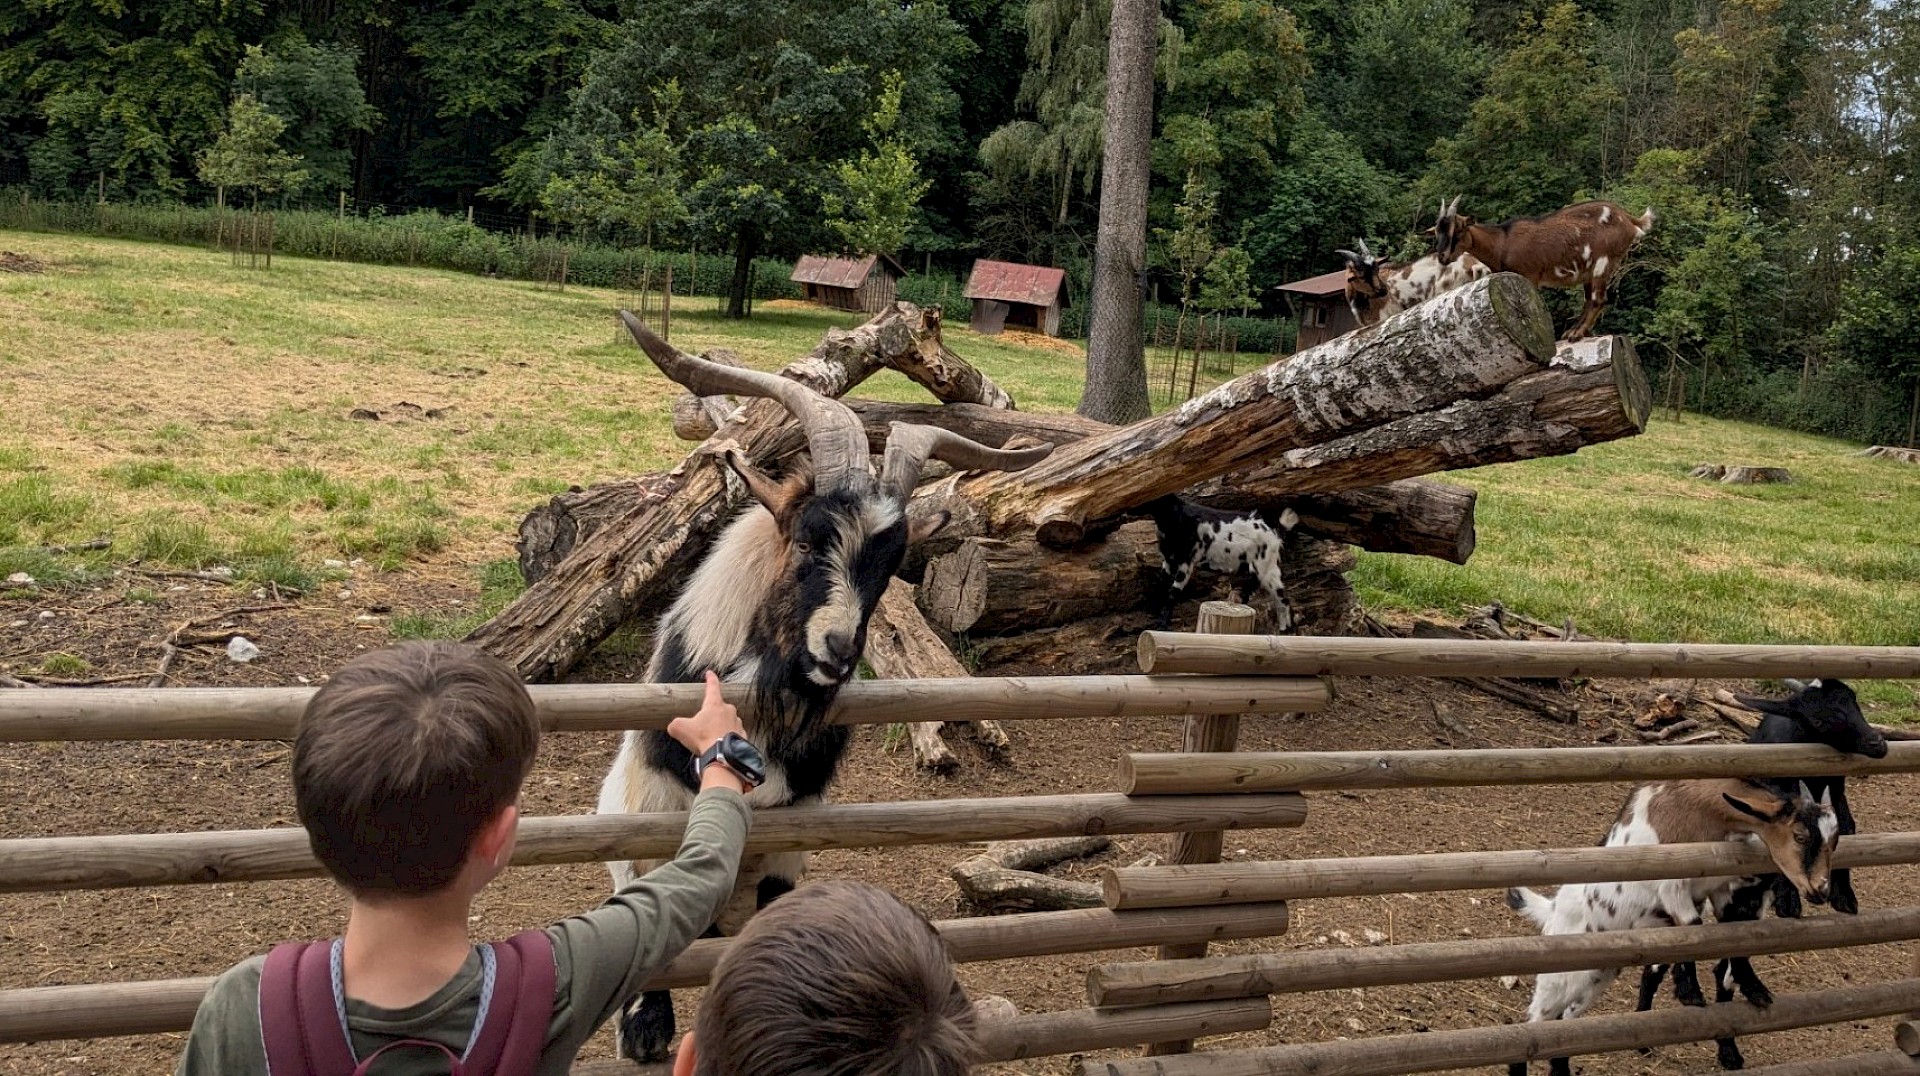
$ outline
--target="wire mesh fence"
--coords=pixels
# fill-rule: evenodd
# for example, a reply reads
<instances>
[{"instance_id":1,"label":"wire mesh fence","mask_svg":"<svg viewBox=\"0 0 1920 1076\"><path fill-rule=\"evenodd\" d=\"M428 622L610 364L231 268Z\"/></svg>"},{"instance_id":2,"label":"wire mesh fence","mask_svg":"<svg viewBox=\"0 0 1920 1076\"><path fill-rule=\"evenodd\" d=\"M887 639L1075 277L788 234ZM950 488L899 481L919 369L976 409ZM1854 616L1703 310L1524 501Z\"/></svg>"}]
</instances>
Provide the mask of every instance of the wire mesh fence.
<instances>
[{"instance_id":1,"label":"wire mesh fence","mask_svg":"<svg viewBox=\"0 0 1920 1076\"><path fill-rule=\"evenodd\" d=\"M1240 336L1225 314L1210 315L1184 310L1165 312L1156 306L1145 328L1149 392L1169 404L1184 400L1240 372L1243 365ZM1247 354L1245 365L1263 365L1271 359L1263 354Z\"/></svg>"}]
</instances>

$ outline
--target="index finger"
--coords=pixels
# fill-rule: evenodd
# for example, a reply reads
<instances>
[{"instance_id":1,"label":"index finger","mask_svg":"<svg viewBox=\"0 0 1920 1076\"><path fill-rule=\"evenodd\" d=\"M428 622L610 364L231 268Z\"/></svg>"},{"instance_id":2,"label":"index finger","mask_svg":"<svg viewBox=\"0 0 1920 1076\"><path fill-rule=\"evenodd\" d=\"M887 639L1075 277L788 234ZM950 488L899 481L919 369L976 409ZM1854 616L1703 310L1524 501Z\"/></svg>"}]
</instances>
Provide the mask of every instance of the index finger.
<instances>
[{"instance_id":1,"label":"index finger","mask_svg":"<svg viewBox=\"0 0 1920 1076\"><path fill-rule=\"evenodd\" d=\"M705 673L705 692L703 700L703 706L716 706L724 703L720 678L714 670L708 669Z\"/></svg>"}]
</instances>

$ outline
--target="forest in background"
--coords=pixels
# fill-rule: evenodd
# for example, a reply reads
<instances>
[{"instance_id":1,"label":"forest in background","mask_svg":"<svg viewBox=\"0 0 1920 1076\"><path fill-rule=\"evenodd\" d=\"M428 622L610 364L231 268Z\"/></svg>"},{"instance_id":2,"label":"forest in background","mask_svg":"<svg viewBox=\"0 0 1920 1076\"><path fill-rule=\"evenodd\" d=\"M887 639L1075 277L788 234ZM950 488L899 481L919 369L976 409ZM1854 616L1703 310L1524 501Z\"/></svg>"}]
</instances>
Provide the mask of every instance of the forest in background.
<instances>
[{"instance_id":1,"label":"forest in background","mask_svg":"<svg viewBox=\"0 0 1920 1076\"><path fill-rule=\"evenodd\" d=\"M1090 270L1099 180L1108 5L1097 0L854 0L829 6L788 0L151 0L134 6L27 0L0 8L0 180L44 198L207 204L217 176L276 205L391 205L479 213L606 244L733 255L735 291L752 288L751 258L833 249L897 252L910 265L958 269L976 255L1063 265L1082 286ZM1295 0L1169 0L1162 4L1149 227L1153 283L1163 297L1221 310L1281 309L1272 285L1338 267L1332 251L1365 236L1376 250L1417 256L1440 199L1463 194L1462 210L1491 221L1600 196L1659 213L1601 328L1633 333L1652 373L1693 408L1871 441L1908 443L1920 395L1920 0ZM257 176L234 172L230 149L250 140L273 147L279 168Z\"/></svg>"}]
</instances>

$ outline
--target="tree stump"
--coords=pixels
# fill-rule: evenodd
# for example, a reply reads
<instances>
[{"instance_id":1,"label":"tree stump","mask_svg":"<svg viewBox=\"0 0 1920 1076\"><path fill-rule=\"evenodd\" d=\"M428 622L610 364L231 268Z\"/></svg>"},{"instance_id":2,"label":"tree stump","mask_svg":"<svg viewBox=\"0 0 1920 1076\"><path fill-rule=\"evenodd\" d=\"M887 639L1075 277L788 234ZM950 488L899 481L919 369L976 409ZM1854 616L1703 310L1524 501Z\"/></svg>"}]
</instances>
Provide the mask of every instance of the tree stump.
<instances>
[{"instance_id":1,"label":"tree stump","mask_svg":"<svg viewBox=\"0 0 1920 1076\"><path fill-rule=\"evenodd\" d=\"M1729 466L1720 480L1723 484L1775 484L1792 482L1791 474L1786 468L1746 466Z\"/></svg>"},{"instance_id":2,"label":"tree stump","mask_svg":"<svg viewBox=\"0 0 1920 1076\"><path fill-rule=\"evenodd\" d=\"M1874 446L1856 453L1859 456L1873 458L1883 458L1911 464L1920 464L1920 449L1888 446Z\"/></svg>"},{"instance_id":3,"label":"tree stump","mask_svg":"<svg viewBox=\"0 0 1920 1076\"><path fill-rule=\"evenodd\" d=\"M929 625L915 602L915 587L896 578L889 585L869 623L865 658L879 679L916 679L965 677L971 675ZM940 737L942 722L919 722L907 726L917 765L941 774L957 770L959 762ZM1010 738L996 721L967 722L984 751L1003 758L1010 750Z\"/></svg>"}]
</instances>

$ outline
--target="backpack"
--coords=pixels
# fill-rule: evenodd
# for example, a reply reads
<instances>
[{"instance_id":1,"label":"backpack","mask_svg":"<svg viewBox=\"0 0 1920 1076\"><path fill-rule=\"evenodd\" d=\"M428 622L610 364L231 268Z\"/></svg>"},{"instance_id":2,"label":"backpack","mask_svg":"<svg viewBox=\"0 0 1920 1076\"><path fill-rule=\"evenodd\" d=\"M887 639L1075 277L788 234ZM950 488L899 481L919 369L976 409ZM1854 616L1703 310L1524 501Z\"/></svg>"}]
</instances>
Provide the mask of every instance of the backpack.
<instances>
[{"instance_id":1,"label":"backpack","mask_svg":"<svg viewBox=\"0 0 1920 1076\"><path fill-rule=\"evenodd\" d=\"M365 1076L378 1056L399 1048L436 1050L447 1057L450 1076L531 1076L539 1062L551 1018L556 977L551 940L543 930L530 930L484 948L482 992L476 1026L464 1058L438 1042L410 1039L389 1044L357 1064L346 1029L344 1001L336 971L340 941L291 942L276 946L266 959L260 981L259 1010L269 1076Z\"/></svg>"}]
</instances>

